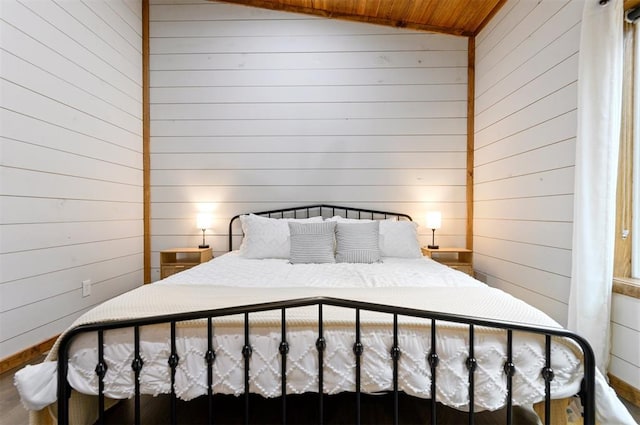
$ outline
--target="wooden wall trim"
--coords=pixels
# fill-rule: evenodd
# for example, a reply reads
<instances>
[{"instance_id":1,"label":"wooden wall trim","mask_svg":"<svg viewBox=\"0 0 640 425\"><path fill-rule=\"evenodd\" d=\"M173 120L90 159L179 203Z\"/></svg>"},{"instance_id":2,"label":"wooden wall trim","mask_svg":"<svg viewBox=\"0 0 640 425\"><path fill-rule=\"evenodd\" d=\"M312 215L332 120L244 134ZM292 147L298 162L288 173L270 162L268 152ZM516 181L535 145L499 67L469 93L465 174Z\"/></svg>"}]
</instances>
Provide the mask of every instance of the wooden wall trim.
<instances>
[{"instance_id":1,"label":"wooden wall trim","mask_svg":"<svg viewBox=\"0 0 640 425\"><path fill-rule=\"evenodd\" d=\"M143 122L143 213L143 238L144 250L143 257L144 283L151 283L151 242L150 209L150 99L149 94L150 90L149 71L149 0L142 0L142 82Z\"/></svg>"},{"instance_id":2,"label":"wooden wall trim","mask_svg":"<svg viewBox=\"0 0 640 425\"><path fill-rule=\"evenodd\" d=\"M634 298L640 299L640 279L614 277L613 282L613 293L616 293Z\"/></svg>"},{"instance_id":3,"label":"wooden wall trim","mask_svg":"<svg viewBox=\"0 0 640 425\"><path fill-rule=\"evenodd\" d=\"M640 390L632 386L626 382L615 376L608 374L609 379L611 387L615 390L618 395L636 406L640 407Z\"/></svg>"},{"instance_id":4,"label":"wooden wall trim","mask_svg":"<svg viewBox=\"0 0 640 425\"><path fill-rule=\"evenodd\" d=\"M473 249L473 219L474 211L473 207L474 197L473 191L474 177L474 139L475 123L474 119L475 115L475 36L468 37L468 70L467 93L467 161L466 190L467 214L466 249Z\"/></svg>"},{"instance_id":5,"label":"wooden wall trim","mask_svg":"<svg viewBox=\"0 0 640 425\"><path fill-rule=\"evenodd\" d=\"M10 370L28 363L50 350L59 336L58 334L33 346L12 355L4 359L0 360L0 374L4 373Z\"/></svg>"}]
</instances>

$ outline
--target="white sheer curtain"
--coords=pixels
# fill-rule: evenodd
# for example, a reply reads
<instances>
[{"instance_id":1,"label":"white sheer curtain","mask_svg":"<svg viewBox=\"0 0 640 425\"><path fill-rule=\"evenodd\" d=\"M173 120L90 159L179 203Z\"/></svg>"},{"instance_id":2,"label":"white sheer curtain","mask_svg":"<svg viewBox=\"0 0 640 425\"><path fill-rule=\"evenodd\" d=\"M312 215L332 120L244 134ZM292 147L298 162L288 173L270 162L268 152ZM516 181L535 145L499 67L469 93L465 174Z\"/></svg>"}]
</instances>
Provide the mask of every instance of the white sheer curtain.
<instances>
[{"instance_id":1,"label":"white sheer curtain","mask_svg":"<svg viewBox=\"0 0 640 425\"><path fill-rule=\"evenodd\" d=\"M568 319L569 328L587 339L593 348L596 359L596 412L599 423L631 425L635 422L612 388L605 381L610 349L610 310L611 306L616 209L616 191L622 107L623 38L623 0L611 0L604 6L599 4L599 0L585 0L581 30L578 89L578 122L576 152L572 272Z\"/></svg>"},{"instance_id":2,"label":"white sheer curtain","mask_svg":"<svg viewBox=\"0 0 640 425\"><path fill-rule=\"evenodd\" d=\"M586 0L583 13L580 46L578 90L578 123L576 152L572 273L568 318L568 328L587 338L595 352L597 368L605 375L609 360L610 344L610 311L613 269L616 200L616 186L621 118L621 108L623 60L623 0L611 0L605 5L600 5L598 0Z\"/></svg>"}]
</instances>

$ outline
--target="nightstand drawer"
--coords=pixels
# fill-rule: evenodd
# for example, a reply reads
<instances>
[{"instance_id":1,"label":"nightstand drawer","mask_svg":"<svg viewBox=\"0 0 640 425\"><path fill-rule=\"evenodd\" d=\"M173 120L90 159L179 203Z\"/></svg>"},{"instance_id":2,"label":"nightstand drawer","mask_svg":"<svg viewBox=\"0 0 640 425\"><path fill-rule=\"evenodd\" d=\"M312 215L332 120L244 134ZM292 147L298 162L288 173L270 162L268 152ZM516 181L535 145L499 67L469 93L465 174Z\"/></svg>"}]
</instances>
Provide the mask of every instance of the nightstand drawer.
<instances>
[{"instance_id":1,"label":"nightstand drawer","mask_svg":"<svg viewBox=\"0 0 640 425\"><path fill-rule=\"evenodd\" d=\"M193 267L194 265L193 264L185 265L180 265L177 264L173 265L165 265L161 266L161 278L165 278L174 274L185 270Z\"/></svg>"},{"instance_id":2,"label":"nightstand drawer","mask_svg":"<svg viewBox=\"0 0 640 425\"><path fill-rule=\"evenodd\" d=\"M193 267L197 265L208 261L213 258L212 251L210 248L173 248L175 249L164 250L160 252L160 277L162 279Z\"/></svg>"}]
</instances>

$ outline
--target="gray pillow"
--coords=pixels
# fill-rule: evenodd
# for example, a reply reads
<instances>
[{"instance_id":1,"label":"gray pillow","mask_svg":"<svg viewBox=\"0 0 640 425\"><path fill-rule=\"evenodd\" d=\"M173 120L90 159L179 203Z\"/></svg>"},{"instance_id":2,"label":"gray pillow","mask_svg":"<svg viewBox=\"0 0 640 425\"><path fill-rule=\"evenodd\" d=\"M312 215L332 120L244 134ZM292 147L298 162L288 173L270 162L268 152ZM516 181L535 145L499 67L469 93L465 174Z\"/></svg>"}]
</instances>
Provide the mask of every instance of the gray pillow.
<instances>
[{"instance_id":1,"label":"gray pillow","mask_svg":"<svg viewBox=\"0 0 640 425\"><path fill-rule=\"evenodd\" d=\"M336 262L362 263L374 263L380 261L379 240L379 221L359 223L348 223L338 222L336 229Z\"/></svg>"},{"instance_id":2,"label":"gray pillow","mask_svg":"<svg viewBox=\"0 0 640 425\"><path fill-rule=\"evenodd\" d=\"M289 222L290 238L290 255L289 259L291 264L318 263L335 263L334 251L336 222L308 223L301 223Z\"/></svg>"}]
</instances>

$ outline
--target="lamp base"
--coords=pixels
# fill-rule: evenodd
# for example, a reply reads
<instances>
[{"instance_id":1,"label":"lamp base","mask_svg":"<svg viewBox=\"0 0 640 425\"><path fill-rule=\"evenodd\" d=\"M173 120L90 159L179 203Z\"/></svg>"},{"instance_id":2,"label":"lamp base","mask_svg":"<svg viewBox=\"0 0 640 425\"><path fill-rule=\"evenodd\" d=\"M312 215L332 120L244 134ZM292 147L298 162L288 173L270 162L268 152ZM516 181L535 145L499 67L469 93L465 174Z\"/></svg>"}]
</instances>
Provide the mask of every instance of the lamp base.
<instances>
[{"instance_id":1,"label":"lamp base","mask_svg":"<svg viewBox=\"0 0 640 425\"><path fill-rule=\"evenodd\" d=\"M427 248L430 249L439 249L439 246L437 245L428 245Z\"/></svg>"},{"instance_id":2,"label":"lamp base","mask_svg":"<svg viewBox=\"0 0 640 425\"><path fill-rule=\"evenodd\" d=\"M209 245L202 245L202 244L197 247L201 249L208 248L209 248Z\"/></svg>"}]
</instances>

